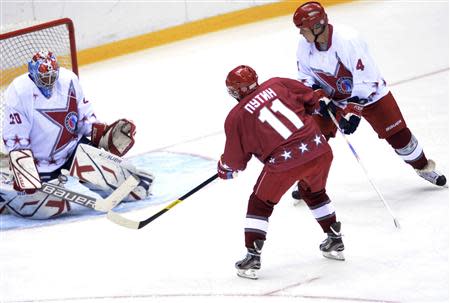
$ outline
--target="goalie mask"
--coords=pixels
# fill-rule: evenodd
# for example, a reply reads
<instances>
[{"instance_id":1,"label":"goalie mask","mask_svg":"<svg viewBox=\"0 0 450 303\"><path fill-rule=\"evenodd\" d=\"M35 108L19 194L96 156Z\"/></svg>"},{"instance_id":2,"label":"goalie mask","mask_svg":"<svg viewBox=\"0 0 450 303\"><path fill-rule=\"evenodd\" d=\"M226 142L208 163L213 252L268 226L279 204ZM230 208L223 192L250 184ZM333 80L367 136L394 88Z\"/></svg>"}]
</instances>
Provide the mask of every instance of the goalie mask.
<instances>
[{"instance_id":1,"label":"goalie mask","mask_svg":"<svg viewBox=\"0 0 450 303\"><path fill-rule=\"evenodd\" d=\"M59 75L59 65L55 56L52 52L37 52L28 63L28 69L30 77L42 93L46 98L50 98L52 95L53 87Z\"/></svg>"},{"instance_id":2,"label":"goalie mask","mask_svg":"<svg viewBox=\"0 0 450 303\"><path fill-rule=\"evenodd\" d=\"M245 65L240 65L229 72L226 81L227 90L230 95L239 101L240 100L255 90L258 86L258 76L254 70L250 67Z\"/></svg>"},{"instance_id":3,"label":"goalie mask","mask_svg":"<svg viewBox=\"0 0 450 303\"><path fill-rule=\"evenodd\" d=\"M310 29L316 38L323 33L325 29L328 24L328 19L324 9L320 3L311 1L312 2L307 2L302 5L298 7L294 14L293 19L294 24L298 28L306 28Z\"/></svg>"}]
</instances>

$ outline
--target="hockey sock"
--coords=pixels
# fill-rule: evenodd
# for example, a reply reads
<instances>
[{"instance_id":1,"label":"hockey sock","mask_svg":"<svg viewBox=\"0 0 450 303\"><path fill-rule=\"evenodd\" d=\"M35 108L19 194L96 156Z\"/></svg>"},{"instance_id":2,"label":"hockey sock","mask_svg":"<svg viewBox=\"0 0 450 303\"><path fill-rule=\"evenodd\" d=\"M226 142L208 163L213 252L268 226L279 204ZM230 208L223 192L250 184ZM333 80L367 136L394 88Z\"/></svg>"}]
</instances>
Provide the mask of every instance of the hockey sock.
<instances>
[{"instance_id":1,"label":"hockey sock","mask_svg":"<svg viewBox=\"0 0 450 303\"><path fill-rule=\"evenodd\" d=\"M275 204L268 201L263 201L256 197L256 196L253 192L249 199L247 212L245 226L245 246L248 248L254 248L254 242L258 240L264 241L266 239L266 235L268 228L268 220L272 213Z\"/></svg>"},{"instance_id":2,"label":"hockey sock","mask_svg":"<svg viewBox=\"0 0 450 303\"><path fill-rule=\"evenodd\" d=\"M396 153L408 164L412 166L415 169L421 169L426 166L428 161L423 151L422 146L418 142L418 141L408 128L406 128L387 138L386 137L387 142L394 148Z\"/></svg>"},{"instance_id":3,"label":"hockey sock","mask_svg":"<svg viewBox=\"0 0 450 303\"><path fill-rule=\"evenodd\" d=\"M330 226L336 222L336 217L334 207L326 193L325 190L321 190L321 191L313 193L309 192L301 192L304 194L303 199L310 209L313 215L321 227L324 232L327 233L331 232Z\"/></svg>"}]
</instances>

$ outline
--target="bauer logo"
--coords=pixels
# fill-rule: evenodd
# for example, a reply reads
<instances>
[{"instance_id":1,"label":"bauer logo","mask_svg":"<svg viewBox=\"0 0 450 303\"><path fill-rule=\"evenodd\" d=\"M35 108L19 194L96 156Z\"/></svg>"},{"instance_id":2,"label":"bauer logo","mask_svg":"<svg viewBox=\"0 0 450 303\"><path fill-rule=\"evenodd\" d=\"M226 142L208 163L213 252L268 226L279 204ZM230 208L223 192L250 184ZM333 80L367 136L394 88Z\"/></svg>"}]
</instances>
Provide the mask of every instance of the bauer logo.
<instances>
[{"instance_id":1,"label":"bauer logo","mask_svg":"<svg viewBox=\"0 0 450 303\"><path fill-rule=\"evenodd\" d=\"M122 163L122 159L111 154L101 153L99 153L99 156L107 160L109 160L116 163Z\"/></svg>"},{"instance_id":2,"label":"bauer logo","mask_svg":"<svg viewBox=\"0 0 450 303\"><path fill-rule=\"evenodd\" d=\"M86 196L72 192L67 191L63 188L55 187L50 184L43 184L43 186L41 190L45 193L52 195L70 202L86 205L86 206L94 208L96 201Z\"/></svg>"},{"instance_id":3,"label":"bauer logo","mask_svg":"<svg viewBox=\"0 0 450 303\"><path fill-rule=\"evenodd\" d=\"M391 130L397 126L401 124L402 120L399 120L397 121L393 124L392 124L385 128L386 132L387 132Z\"/></svg>"}]
</instances>

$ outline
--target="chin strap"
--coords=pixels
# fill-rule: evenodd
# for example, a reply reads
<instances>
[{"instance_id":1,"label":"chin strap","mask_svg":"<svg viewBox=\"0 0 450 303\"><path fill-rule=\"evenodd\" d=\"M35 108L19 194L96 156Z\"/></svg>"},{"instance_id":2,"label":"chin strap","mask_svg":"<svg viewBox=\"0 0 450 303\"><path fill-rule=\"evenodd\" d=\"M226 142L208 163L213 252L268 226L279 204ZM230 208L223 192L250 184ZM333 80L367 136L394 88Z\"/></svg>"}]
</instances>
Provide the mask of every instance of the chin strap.
<instances>
[{"instance_id":1,"label":"chin strap","mask_svg":"<svg viewBox=\"0 0 450 303\"><path fill-rule=\"evenodd\" d=\"M322 30L321 29L320 33L316 34L315 35L314 30L313 28L312 32L315 38L314 41L315 42L317 43L317 40L320 35L323 34L327 26L328 25L323 25L321 26Z\"/></svg>"}]
</instances>

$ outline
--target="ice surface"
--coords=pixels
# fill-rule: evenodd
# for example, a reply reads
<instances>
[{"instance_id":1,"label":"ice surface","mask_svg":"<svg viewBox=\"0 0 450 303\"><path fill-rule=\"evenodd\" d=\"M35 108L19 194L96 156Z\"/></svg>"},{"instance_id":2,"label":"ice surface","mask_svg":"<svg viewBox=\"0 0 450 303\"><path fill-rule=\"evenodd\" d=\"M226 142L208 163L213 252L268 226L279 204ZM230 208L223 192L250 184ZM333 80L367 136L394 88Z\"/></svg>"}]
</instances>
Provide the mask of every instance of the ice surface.
<instances>
[{"instance_id":1,"label":"ice surface","mask_svg":"<svg viewBox=\"0 0 450 303\"><path fill-rule=\"evenodd\" d=\"M337 262L323 258L318 247L324 237L306 206L293 207L289 195L284 197L273 213L262 259L262 267L257 282L236 277L234 262L244 256L243 227L247 200L261 167L254 159L236 180L214 182L141 230L129 230L113 224L101 216L42 227L1 231L0 236L0 302L257 302L449 302L448 254L449 234L448 189L436 188L420 178L398 158L386 142L379 140L366 122L362 122L357 132L349 138L401 224L403 229L397 231L389 215L342 138L338 137L331 142L335 156L327 188L343 226L346 262ZM138 126L137 143L130 156L137 158L155 152L173 152L197 155L210 159L219 159L224 143L223 120L234 103L225 90L224 81L226 73L238 64L249 64L257 70L261 80L274 76L295 77L297 33L289 15L183 41L81 68L80 75L86 94L96 105L98 116L108 122L124 117L132 118ZM348 24L358 29L366 39L398 102L408 124L430 158L436 160L439 169L448 175L449 141L448 108L449 103L448 76L449 60L448 1L362 1L328 8L330 22ZM187 188L192 188L214 173L215 165L211 161L193 174L183 174L184 164L164 176L165 184L155 184L155 192L163 189L175 197ZM129 218L142 219L158 211L162 204L124 213Z\"/></svg>"}]
</instances>

